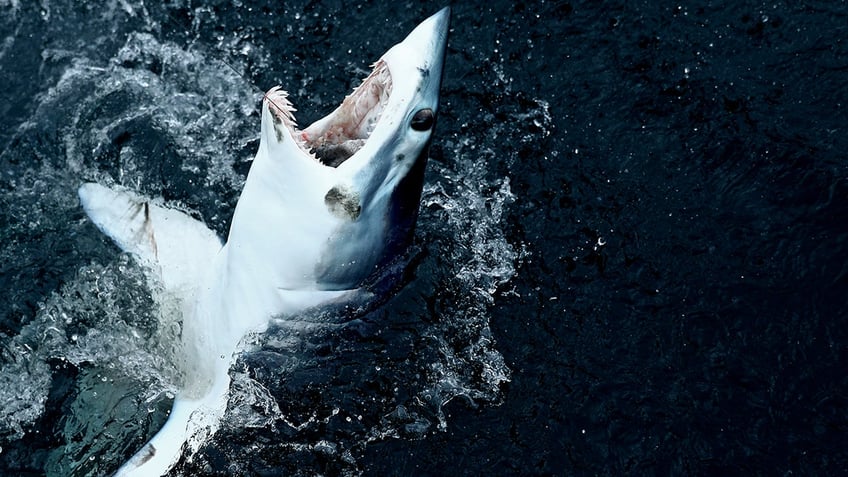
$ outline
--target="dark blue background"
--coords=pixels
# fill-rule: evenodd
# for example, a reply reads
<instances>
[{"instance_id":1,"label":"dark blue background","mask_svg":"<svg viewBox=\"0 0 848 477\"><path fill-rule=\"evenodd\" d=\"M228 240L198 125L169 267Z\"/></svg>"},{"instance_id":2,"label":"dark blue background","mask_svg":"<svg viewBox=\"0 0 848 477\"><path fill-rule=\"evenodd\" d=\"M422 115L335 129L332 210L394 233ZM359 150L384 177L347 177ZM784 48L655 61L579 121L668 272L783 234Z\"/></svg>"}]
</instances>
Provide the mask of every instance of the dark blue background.
<instances>
[{"instance_id":1,"label":"dark blue background","mask_svg":"<svg viewBox=\"0 0 848 477\"><path fill-rule=\"evenodd\" d=\"M365 475L834 475L848 473L848 358L848 136L845 113L848 96L848 8L844 2L735 2L731 7L706 1L666 7L667 2L487 2L454 4L448 60L433 160L451 162L451 149L440 145L461 135L476 138L492 177L508 176L516 201L508 208L507 240L528 250L516 277L502 289L489 313L496 346L513 372L499 405L470 406L460 399L446 406L448 427L419 440L389 439L372 442L356 457ZM279 5L208 1L209 19L189 34L194 10L180 4L147 5L148 17L119 15L104 19L94 8L54 5L47 22L36 5L22 5L15 16L4 6L0 33L15 38L0 60L0 152L20 161L11 151L27 139L14 139L14 127L31 115L40 94L53 85L76 54L109 59L131 31L151 31L160 38L217 52L223 59L244 62L249 79L260 88L311 75L310 96L291 91L303 124L350 85L344 58L374 58L440 4L371 2L352 7L334 2ZM48 259L3 275L4 333L14 334L15 323L34 313L36 301L63 282L68 269L51 269ZM278 52L279 63L265 64L248 55L220 48L220 38L246 34L255 45ZM294 36L282 33L293 12L302 12L306 30ZM68 58L40 54L56 43L78 45ZM335 466L306 461L303 472L339 472ZM24 166L13 161L1 164L9 188L9 176Z\"/></svg>"}]
</instances>

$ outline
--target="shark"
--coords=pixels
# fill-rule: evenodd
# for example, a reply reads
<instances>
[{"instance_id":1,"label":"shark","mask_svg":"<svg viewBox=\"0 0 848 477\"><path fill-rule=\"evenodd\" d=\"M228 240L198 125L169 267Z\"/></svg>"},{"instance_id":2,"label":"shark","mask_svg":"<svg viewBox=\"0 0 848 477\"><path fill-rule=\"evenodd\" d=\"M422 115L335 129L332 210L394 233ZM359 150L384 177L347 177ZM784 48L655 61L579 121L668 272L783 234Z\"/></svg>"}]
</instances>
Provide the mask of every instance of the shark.
<instances>
[{"instance_id":1,"label":"shark","mask_svg":"<svg viewBox=\"0 0 848 477\"><path fill-rule=\"evenodd\" d=\"M179 365L185 378L164 426L115 472L117 476L159 476L168 473L184 454L189 459L218 430L228 402L231 368L249 335L265 331L273 320L285 320L313 308L338 304L363 291L369 280L394 261L411 243L423 186L425 170L439 107L439 91L443 73L451 9L447 6L418 25L405 39L384 53L361 84L329 115L300 130L286 92L275 86L262 96L260 142L237 203L226 242L201 221L121 187L84 182L78 190L80 202L89 219L122 250L132 256L174 301L181 316Z\"/></svg>"}]
</instances>

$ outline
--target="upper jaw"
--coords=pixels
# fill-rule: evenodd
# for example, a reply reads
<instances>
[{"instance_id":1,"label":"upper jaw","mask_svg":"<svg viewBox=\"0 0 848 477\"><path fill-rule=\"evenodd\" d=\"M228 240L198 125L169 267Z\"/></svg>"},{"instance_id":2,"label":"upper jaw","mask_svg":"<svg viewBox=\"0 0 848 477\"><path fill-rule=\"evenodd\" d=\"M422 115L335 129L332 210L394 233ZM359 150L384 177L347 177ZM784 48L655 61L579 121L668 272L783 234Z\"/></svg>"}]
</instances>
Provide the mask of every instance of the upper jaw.
<instances>
[{"instance_id":1,"label":"upper jaw","mask_svg":"<svg viewBox=\"0 0 848 477\"><path fill-rule=\"evenodd\" d=\"M287 154L295 153L325 166L336 168L345 163L366 147L370 139L391 134L421 108L431 108L435 114L438 107L438 94L447 42L450 8L446 7L421 23L401 42L393 46L373 66L373 71L332 113L301 130L297 128L294 116L295 109L287 99L287 94L277 86L265 94L263 105L263 141L268 141L271 149L284 144ZM354 164L349 164L343 169L350 169Z\"/></svg>"},{"instance_id":2,"label":"upper jaw","mask_svg":"<svg viewBox=\"0 0 848 477\"><path fill-rule=\"evenodd\" d=\"M438 97L438 90L442 74L446 49L450 18L450 7L446 7L420 23L402 42L395 45L383 55L382 60L386 61L392 74L396 76L396 71L403 71L404 77L414 77L413 73L417 72L425 76L430 76L435 80L425 81L428 88L420 93L430 101L436 102Z\"/></svg>"}]
</instances>

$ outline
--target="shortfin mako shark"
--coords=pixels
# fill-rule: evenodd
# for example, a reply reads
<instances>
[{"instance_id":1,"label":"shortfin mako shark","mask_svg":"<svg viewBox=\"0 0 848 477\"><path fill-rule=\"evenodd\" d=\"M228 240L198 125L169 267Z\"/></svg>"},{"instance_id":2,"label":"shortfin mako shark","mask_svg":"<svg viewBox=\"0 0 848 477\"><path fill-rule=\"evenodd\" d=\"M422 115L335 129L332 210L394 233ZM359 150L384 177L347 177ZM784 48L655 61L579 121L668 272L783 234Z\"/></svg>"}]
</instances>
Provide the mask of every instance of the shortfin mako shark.
<instances>
[{"instance_id":1,"label":"shortfin mako shark","mask_svg":"<svg viewBox=\"0 0 848 477\"><path fill-rule=\"evenodd\" d=\"M168 472L184 453L190 458L219 427L227 405L230 382L229 372L245 335L265 331L272 319L293 316L309 308L343 300L405 249L410 241L417 216L431 139L439 104L439 96L451 11L446 7L420 24L400 43L388 50L374 65L371 73L332 113L303 129L297 129L287 94L277 86L266 93L262 103L260 144L236 207L226 244L204 224L184 213L155 204L127 190L87 182L78 189L82 206L94 224L143 266L182 307L181 365L185 381L161 430L117 471L118 476L159 476Z\"/></svg>"}]
</instances>

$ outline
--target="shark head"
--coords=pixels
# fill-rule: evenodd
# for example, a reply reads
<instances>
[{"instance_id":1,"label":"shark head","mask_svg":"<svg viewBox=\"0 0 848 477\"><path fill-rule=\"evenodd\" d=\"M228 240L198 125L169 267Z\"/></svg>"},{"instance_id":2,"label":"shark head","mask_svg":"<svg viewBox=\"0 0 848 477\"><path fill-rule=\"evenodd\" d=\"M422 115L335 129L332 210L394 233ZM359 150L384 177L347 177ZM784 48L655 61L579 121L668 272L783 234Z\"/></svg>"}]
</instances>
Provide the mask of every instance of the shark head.
<instances>
[{"instance_id":1,"label":"shark head","mask_svg":"<svg viewBox=\"0 0 848 477\"><path fill-rule=\"evenodd\" d=\"M262 273L280 290L340 290L356 288L409 243L417 216L426 163L439 106L439 92L447 41L450 10L446 7L420 24L401 42L389 49L373 66L373 71L331 114L300 130L295 123L294 110L284 91L275 87L265 94L262 107L260 145L235 212L227 244L231 267L248 267L252 274Z\"/></svg>"}]
</instances>

